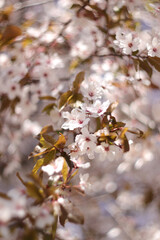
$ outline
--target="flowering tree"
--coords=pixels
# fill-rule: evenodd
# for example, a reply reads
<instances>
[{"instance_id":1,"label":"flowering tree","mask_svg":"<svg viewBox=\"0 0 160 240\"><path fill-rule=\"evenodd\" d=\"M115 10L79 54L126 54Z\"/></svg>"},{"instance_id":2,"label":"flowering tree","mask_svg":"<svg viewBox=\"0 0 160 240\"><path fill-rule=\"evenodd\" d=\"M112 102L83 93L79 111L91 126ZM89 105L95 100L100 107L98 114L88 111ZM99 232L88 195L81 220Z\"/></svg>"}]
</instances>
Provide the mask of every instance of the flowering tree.
<instances>
[{"instance_id":1,"label":"flowering tree","mask_svg":"<svg viewBox=\"0 0 160 240\"><path fill-rule=\"evenodd\" d=\"M159 136L160 110L160 85L159 81L160 63L160 38L158 29L159 17L159 1L76 0L40 1L1 1L0 0L0 67L1 78L0 101L1 159L0 164L1 168L2 190L0 194L0 239L42 239L46 240L53 239L79 240L84 239L147 239L160 240L160 233L158 223L159 217L159 173L158 163L160 140ZM84 227L78 227L85 222Z\"/></svg>"}]
</instances>

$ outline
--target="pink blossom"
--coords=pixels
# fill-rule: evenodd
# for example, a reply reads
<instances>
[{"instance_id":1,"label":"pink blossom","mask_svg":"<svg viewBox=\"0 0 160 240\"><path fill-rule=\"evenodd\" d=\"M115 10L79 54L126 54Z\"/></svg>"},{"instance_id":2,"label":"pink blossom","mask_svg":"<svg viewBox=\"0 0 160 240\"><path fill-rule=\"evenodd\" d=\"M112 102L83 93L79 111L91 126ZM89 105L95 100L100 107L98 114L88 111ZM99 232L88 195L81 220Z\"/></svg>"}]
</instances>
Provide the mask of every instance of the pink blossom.
<instances>
[{"instance_id":1,"label":"pink blossom","mask_svg":"<svg viewBox=\"0 0 160 240\"><path fill-rule=\"evenodd\" d=\"M67 112L63 112L62 114L63 118L67 118L68 119L62 126L63 129L75 130L73 129L77 128L81 128L88 124L88 122L91 120L88 118L86 118L86 116L85 112L80 110L81 109L74 109L70 112L72 113Z\"/></svg>"},{"instance_id":2,"label":"pink blossom","mask_svg":"<svg viewBox=\"0 0 160 240\"><path fill-rule=\"evenodd\" d=\"M76 136L75 141L78 144L82 154L87 154L87 155L89 159L93 159L94 157L94 153L96 146L96 141L97 139L95 135L94 134L90 134L87 129L88 128L84 128L81 130L82 134Z\"/></svg>"},{"instance_id":3,"label":"pink blossom","mask_svg":"<svg viewBox=\"0 0 160 240\"><path fill-rule=\"evenodd\" d=\"M52 163L42 167L42 171L45 172L50 176L54 174L54 173L58 173L62 170L64 161L65 159L62 157L58 157L57 159L52 162Z\"/></svg>"}]
</instances>

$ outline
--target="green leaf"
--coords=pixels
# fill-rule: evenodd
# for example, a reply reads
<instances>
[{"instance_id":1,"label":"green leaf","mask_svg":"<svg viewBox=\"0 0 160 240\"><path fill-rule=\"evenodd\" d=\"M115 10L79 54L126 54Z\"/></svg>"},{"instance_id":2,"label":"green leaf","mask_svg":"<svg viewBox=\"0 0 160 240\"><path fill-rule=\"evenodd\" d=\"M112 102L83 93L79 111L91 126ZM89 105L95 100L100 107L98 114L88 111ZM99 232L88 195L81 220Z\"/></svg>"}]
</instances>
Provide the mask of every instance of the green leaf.
<instances>
[{"instance_id":1,"label":"green leaf","mask_svg":"<svg viewBox=\"0 0 160 240\"><path fill-rule=\"evenodd\" d=\"M78 73L73 83L73 91L78 92L79 89L81 84L84 79L84 77L85 73L83 72L79 72L81 73Z\"/></svg>"},{"instance_id":2,"label":"green leaf","mask_svg":"<svg viewBox=\"0 0 160 240\"><path fill-rule=\"evenodd\" d=\"M1 44L3 45L14 39L22 34L22 32L20 28L14 25L10 25L6 26L6 27L3 33L2 32Z\"/></svg>"},{"instance_id":3,"label":"green leaf","mask_svg":"<svg viewBox=\"0 0 160 240\"><path fill-rule=\"evenodd\" d=\"M120 135L120 138L122 142L122 147L124 152L128 152L129 150L130 149L128 140L125 133L129 130L128 129L127 127L123 129Z\"/></svg>"},{"instance_id":4,"label":"green leaf","mask_svg":"<svg viewBox=\"0 0 160 240\"><path fill-rule=\"evenodd\" d=\"M77 4L73 4L70 8L70 9L81 8L81 5Z\"/></svg>"},{"instance_id":5,"label":"green leaf","mask_svg":"<svg viewBox=\"0 0 160 240\"><path fill-rule=\"evenodd\" d=\"M123 146L122 144L123 150L124 152L128 152L130 148L129 145L128 139L127 139L126 135L124 135L122 142L123 140Z\"/></svg>"},{"instance_id":6,"label":"green leaf","mask_svg":"<svg viewBox=\"0 0 160 240\"><path fill-rule=\"evenodd\" d=\"M112 134L111 132L109 136L107 136L108 141L110 142L114 142L116 140L117 136L118 135L114 132L112 132Z\"/></svg>"},{"instance_id":7,"label":"green leaf","mask_svg":"<svg viewBox=\"0 0 160 240\"><path fill-rule=\"evenodd\" d=\"M64 161L62 171L62 175L65 183L67 181L68 173L68 165L65 159Z\"/></svg>"},{"instance_id":8,"label":"green leaf","mask_svg":"<svg viewBox=\"0 0 160 240\"><path fill-rule=\"evenodd\" d=\"M43 134L43 138L49 143L52 145L54 145L56 141L54 139L52 136L45 134Z\"/></svg>"},{"instance_id":9,"label":"green leaf","mask_svg":"<svg viewBox=\"0 0 160 240\"><path fill-rule=\"evenodd\" d=\"M56 104L54 103L50 103L52 104L49 104L43 108L42 112L46 112L49 116L50 112L54 109L55 106L56 108Z\"/></svg>"},{"instance_id":10,"label":"green leaf","mask_svg":"<svg viewBox=\"0 0 160 240\"><path fill-rule=\"evenodd\" d=\"M44 158L40 158L42 159L38 159L36 163L33 168L32 173L35 174L36 174L40 167L42 167L44 163Z\"/></svg>"},{"instance_id":11,"label":"green leaf","mask_svg":"<svg viewBox=\"0 0 160 240\"><path fill-rule=\"evenodd\" d=\"M7 194L0 192L0 198L2 198L6 200L11 200L11 199Z\"/></svg>"},{"instance_id":12,"label":"green leaf","mask_svg":"<svg viewBox=\"0 0 160 240\"><path fill-rule=\"evenodd\" d=\"M60 206L61 210L61 214L59 218L60 223L64 228L65 222L67 219L68 213L66 209L61 205Z\"/></svg>"},{"instance_id":13,"label":"green leaf","mask_svg":"<svg viewBox=\"0 0 160 240\"><path fill-rule=\"evenodd\" d=\"M63 134L60 133L59 139L57 141L54 146L56 147L54 148L64 148L64 146L66 142L66 140Z\"/></svg>"},{"instance_id":14,"label":"green leaf","mask_svg":"<svg viewBox=\"0 0 160 240\"><path fill-rule=\"evenodd\" d=\"M77 93L75 92L70 98L68 101L69 104L72 104L76 102L77 101L78 101L82 102L83 98L83 95L81 93Z\"/></svg>"},{"instance_id":15,"label":"green leaf","mask_svg":"<svg viewBox=\"0 0 160 240\"><path fill-rule=\"evenodd\" d=\"M150 64L158 71L160 72L160 58L156 57L149 57L148 59Z\"/></svg>"},{"instance_id":16,"label":"green leaf","mask_svg":"<svg viewBox=\"0 0 160 240\"><path fill-rule=\"evenodd\" d=\"M73 59L71 63L70 62L69 70L72 71L76 68L78 67L78 65L83 61L79 58L75 58L77 59Z\"/></svg>"},{"instance_id":17,"label":"green leaf","mask_svg":"<svg viewBox=\"0 0 160 240\"><path fill-rule=\"evenodd\" d=\"M66 105L68 101L71 97L73 93L72 94L72 90L71 92L70 90L66 92L61 95L59 103L59 109L60 109Z\"/></svg>"},{"instance_id":18,"label":"green leaf","mask_svg":"<svg viewBox=\"0 0 160 240\"><path fill-rule=\"evenodd\" d=\"M28 195L33 198L34 198L38 201L41 202L43 199L43 190L36 186L36 184L32 182L25 182L21 177L19 173L17 172L16 176L18 177L22 184L26 187Z\"/></svg>"},{"instance_id":19,"label":"green leaf","mask_svg":"<svg viewBox=\"0 0 160 240\"><path fill-rule=\"evenodd\" d=\"M117 128L124 127L126 124L122 122L117 122L114 124L114 128Z\"/></svg>"},{"instance_id":20,"label":"green leaf","mask_svg":"<svg viewBox=\"0 0 160 240\"><path fill-rule=\"evenodd\" d=\"M120 138L123 139L125 135L125 134L128 130L127 126L126 128L123 129L120 135Z\"/></svg>"},{"instance_id":21,"label":"green leaf","mask_svg":"<svg viewBox=\"0 0 160 240\"><path fill-rule=\"evenodd\" d=\"M40 96L39 98L40 100L44 100L55 101L57 99L51 96Z\"/></svg>"},{"instance_id":22,"label":"green leaf","mask_svg":"<svg viewBox=\"0 0 160 240\"><path fill-rule=\"evenodd\" d=\"M73 207L72 212L69 213L67 219L68 217L69 222L71 222L77 224L84 224L84 216L83 215L78 208Z\"/></svg>"},{"instance_id":23,"label":"green leaf","mask_svg":"<svg viewBox=\"0 0 160 240\"><path fill-rule=\"evenodd\" d=\"M33 168L32 173L35 174L36 174L40 167L47 165L53 160L55 159L56 152L55 148L52 148L52 151L48 152L43 158L37 160L37 161Z\"/></svg>"},{"instance_id":24,"label":"green leaf","mask_svg":"<svg viewBox=\"0 0 160 240\"><path fill-rule=\"evenodd\" d=\"M44 135L41 135L40 139L40 143L43 149L44 148L50 148L52 146L50 142L49 144L49 142L45 140Z\"/></svg>"},{"instance_id":25,"label":"green leaf","mask_svg":"<svg viewBox=\"0 0 160 240\"><path fill-rule=\"evenodd\" d=\"M135 65L137 72L139 69L139 68L145 71L146 73L147 71L148 76L151 77L152 76L152 72L153 72L152 68L149 64L149 61L147 60L141 60L139 59L137 60L138 59L134 60Z\"/></svg>"},{"instance_id":26,"label":"green leaf","mask_svg":"<svg viewBox=\"0 0 160 240\"><path fill-rule=\"evenodd\" d=\"M77 100L82 101L83 97L82 94L78 93L78 91L82 82L84 79L84 72L79 72L81 73L78 73L73 83L73 89L66 92L61 95L59 103L59 109L61 109L68 103L75 103Z\"/></svg>"},{"instance_id":27,"label":"green leaf","mask_svg":"<svg viewBox=\"0 0 160 240\"><path fill-rule=\"evenodd\" d=\"M49 132L54 132L53 127L52 125L46 125L48 126L43 127L40 133L42 134L51 133Z\"/></svg>"},{"instance_id":28,"label":"green leaf","mask_svg":"<svg viewBox=\"0 0 160 240\"><path fill-rule=\"evenodd\" d=\"M30 197L34 198L39 202L41 202L43 199L43 194L42 196L43 192L42 189L41 189L38 187L32 182L28 182L24 185L26 185L27 192Z\"/></svg>"},{"instance_id":29,"label":"green leaf","mask_svg":"<svg viewBox=\"0 0 160 240\"><path fill-rule=\"evenodd\" d=\"M49 148L44 151L39 153L38 153L34 155L32 155L28 158L37 157L43 155L53 150L51 149L53 148Z\"/></svg>"}]
</instances>

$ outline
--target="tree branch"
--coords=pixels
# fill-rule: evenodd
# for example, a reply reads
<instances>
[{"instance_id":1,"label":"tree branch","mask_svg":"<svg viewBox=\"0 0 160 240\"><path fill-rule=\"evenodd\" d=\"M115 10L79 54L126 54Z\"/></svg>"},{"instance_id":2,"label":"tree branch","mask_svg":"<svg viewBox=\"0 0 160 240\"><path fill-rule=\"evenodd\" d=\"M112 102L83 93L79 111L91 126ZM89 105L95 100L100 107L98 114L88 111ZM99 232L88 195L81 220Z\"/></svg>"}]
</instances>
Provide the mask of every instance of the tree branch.
<instances>
[{"instance_id":1,"label":"tree branch","mask_svg":"<svg viewBox=\"0 0 160 240\"><path fill-rule=\"evenodd\" d=\"M14 11L19 11L26 8L37 6L46 4L50 2L53 2L53 0L45 0L37 2L33 2L29 0L29 1L21 3L17 3L13 5L14 9Z\"/></svg>"},{"instance_id":2,"label":"tree branch","mask_svg":"<svg viewBox=\"0 0 160 240\"><path fill-rule=\"evenodd\" d=\"M108 54L104 54L100 55L94 54L93 57L97 57L101 58L106 57L120 57L118 58L128 57L132 59L143 59L144 60L148 58L148 56L134 55L136 56L130 55L128 55L120 53L110 53Z\"/></svg>"}]
</instances>

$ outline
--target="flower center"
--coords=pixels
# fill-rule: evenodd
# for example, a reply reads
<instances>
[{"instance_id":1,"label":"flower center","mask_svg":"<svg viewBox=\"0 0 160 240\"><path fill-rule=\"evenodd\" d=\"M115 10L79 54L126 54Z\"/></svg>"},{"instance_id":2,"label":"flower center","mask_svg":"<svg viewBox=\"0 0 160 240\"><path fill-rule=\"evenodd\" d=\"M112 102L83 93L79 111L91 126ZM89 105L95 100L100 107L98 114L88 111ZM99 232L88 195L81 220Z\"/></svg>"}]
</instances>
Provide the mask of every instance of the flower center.
<instances>
[{"instance_id":1,"label":"flower center","mask_svg":"<svg viewBox=\"0 0 160 240\"><path fill-rule=\"evenodd\" d=\"M12 86L11 90L14 91L16 90L16 87L14 86Z\"/></svg>"},{"instance_id":2,"label":"flower center","mask_svg":"<svg viewBox=\"0 0 160 240\"><path fill-rule=\"evenodd\" d=\"M100 109L99 108L98 113L101 113L102 111L102 109Z\"/></svg>"},{"instance_id":3,"label":"flower center","mask_svg":"<svg viewBox=\"0 0 160 240\"><path fill-rule=\"evenodd\" d=\"M93 92L89 92L89 96L92 97L94 96L94 93Z\"/></svg>"},{"instance_id":4,"label":"flower center","mask_svg":"<svg viewBox=\"0 0 160 240\"><path fill-rule=\"evenodd\" d=\"M129 42L128 47L132 48L134 46L132 45L134 44L130 43Z\"/></svg>"},{"instance_id":5,"label":"flower center","mask_svg":"<svg viewBox=\"0 0 160 240\"><path fill-rule=\"evenodd\" d=\"M77 121L80 123L78 124L83 124L83 121L81 120Z\"/></svg>"},{"instance_id":6,"label":"flower center","mask_svg":"<svg viewBox=\"0 0 160 240\"><path fill-rule=\"evenodd\" d=\"M48 73L44 73L44 77L47 77L48 75Z\"/></svg>"},{"instance_id":7,"label":"flower center","mask_svg":"<svg viewBox=\"0 0 160 240\"><path fill-rule=\"evenodd\" d=\"M109 147L105 147L105 151L108 152L109 151Z\"/></svg>"},{"instance_id":8,"label":"flower center","mask_svg":"<svg viewBox=\"0 0 160 240\"><path fill-rule=\"evenodd\" d=\"M85 140L88 142L90 141L90 138L88 137L87 136Z\"/></svg>"}]
</instances>

